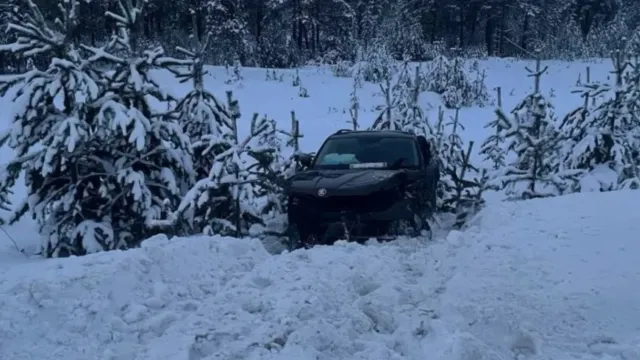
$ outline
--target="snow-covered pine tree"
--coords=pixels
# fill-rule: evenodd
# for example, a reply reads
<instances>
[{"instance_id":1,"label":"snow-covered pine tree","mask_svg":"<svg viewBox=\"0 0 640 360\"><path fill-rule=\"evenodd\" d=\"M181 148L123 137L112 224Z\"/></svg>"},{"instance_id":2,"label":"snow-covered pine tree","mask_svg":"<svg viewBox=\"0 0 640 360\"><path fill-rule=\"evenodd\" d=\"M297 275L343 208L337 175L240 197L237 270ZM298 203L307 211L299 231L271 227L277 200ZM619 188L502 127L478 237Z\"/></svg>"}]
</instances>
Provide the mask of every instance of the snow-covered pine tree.
<instances>
[{"instance_id":1,"label":"snow-covered pine tree","mask_svg":"<svg viewBox=\"0 0 640 360\"><path fill-rule=\"evenodd\" d=\"M459 228L465 223L466 219L480 207L482 203L480 181L476 178L480 171L470 163L470 156L474 143L470 142L466 148L460 136L460 131L465 129L459 121L459 109L456 109L455 114L450 123L445 124L442 118L444 113L440 111L438 127L442 130L437 136L442 137L434 144L439 144L440 148L438 152L442 173L438 191L439 195L439 201L438 208L439 212L456 214L456 224ZM449 132L445 129L449 127Z\"/></svg>"},{"instance_id":2,"label":"snow-covered pine tree","mask_svg":"<svg viewBox=\"0 0 640 360\"><path fill-rule=\"evenodd\" d=\"M459 108L474 105L484 106L489 100L488 93L482 77L478 77L475 81L471 81L465 70L464 60L460 58L455 58L451 60L442 55L440 55L430 62L424 75L424 80L422 83L422 91L430 91L441 95L444 103L447 108Z\"/></svg>"},{"instance_id":3,"label":"snow-covered pine tree","mask_svg":"<svg viewBox=\"0 0 640 360\"><path fill-rule=\"evenodd\" d=\"M350 118L349 124L350 123L354 131L358 130L360 126L359 121L360 104L357 91L358 89L358 84L356 79L354 77L353 83L352 90L350 94L350 106L349 110Z\"/></svg>"},{"instance_id":4,"label":"snow-covered pine tree","mask_svg":"<svg viewBox=\"0 0 640 360\"><path fill-rule=\"evenodd\" d=\"M404 130L404 123L403 114L406 110L406 102L410 101L412 94L411 82L408 70L408 63L405 63L401 70L396 76L387 78L384 82L380 84L381 93L384 97L385 103L377 108L380 112L378 116L374 121L370 128L373 130Z\"/></svg>"},{"instance_id":5,"label":"snow-covered pine tree","mask_svg":"<svg viewBox=\"0 0 640 360\"><path fill-rule=\"evenodd\" d=\"M421 91L421 84L422 78L420 66L416 66L413 81L409 77L408 70L405 68L407 78L405 85L401 85L399 91L395 92L397 107L396 112L396 116L399 120L402 129L417 134L422 135L426 134L427 130L426 124L428 120L423 109L419 103L419 98Z\"/></svg>"},{"instance_id":6,"label":"snow-covered pine tree","mask_svg":"<svg viewBox=\"0 0 640 360\"><path fill-rule=\"evenodd\" d=\"M634 72L623 52L617 50L612 56L614 67L615 84L611 85L595 84L588 85L581 91L585 101L605 93L605 100L590 108L584 105L570 113L564 120L561 127L568 144L564 151L563 165L567 168L585 173L578 185L573 188L574 191L585 191L589 190L606 191L621 188L639 188L640 178L638 173L640 142L640 92L636 78L639 72Z\"/></svg>"},{"instance_id":7,"label":"snow-covered pine tree","mask_svg":"<svg viewBox=\"0 0 640 360\"><path fill-rule=\"evenodd\" d=\"M559 194L566 185L564 174L554 173L558 148L558 134L554 124L553 107L540 92L540 79L547 69L541 67L541 62L538 58L535 70L526 69L534 80L534 92L520 102L509 115L498 109L496 113L500 119L499 126L506 141L506 148L508 152L512 152L516 157L515 161L494 174L488 184L493 187L505 189L508 197L512 199L523 199L554 196Z\"/></svg>"},{"instance_id":8,"label":"snow-covered pine tree","mask_svg":"<svg viewBox=\"0 0 640 360\"><path fill-rule=\"evenodd\" d=\"M443 92L441 93L443 101L446 107L454 109L471 105L473 98L473 87L466 74L464 71L464 64L462 58L456 57L449 63L449 67L447 70L447 85Z\"/></svg>"},{"instance_id":9,"label":"snow-covered pine tree","mask_svg":"<svg viewBox=\"0 0 640 360\"><path fill-rule=\"evenodd\" d=\"M422 79L421 71L419 66L415 68L415 72L412 81L411 77L409 63L405 62L401 70L397 75L393 84L381 85L381 89L385 99L385 104L377 109L381 111L370 128L374 130L399 130L408 131L416 134L423 135L428 132L428 122L425 113L419 103L419 97L422 87L421 83Z\"/></svg>"},{"instance_id":10,"label":"snow-covered pine tree","mask_svg":"<svg viewBox=\"0 0 640 360\"><path fill-rule=\"evenodd\" d=\"M610 87L600 83L592 83L590 77L590 72L588 67L584 84L581 80L580 84L572 93L579 93L581 98L583 98L583 104L570 112L563 118L559 125L560 137L562 139L560 168L571 169L579 181L568 184L565 193L579 192L591 188L595 185L598 190L612 190L615 184L615 178L609 185L596 181L597 184L588 184L588 178L586 183L582 181L591 170L588 165L579 161L574 163L574 149L579 141L585 137L589 130L586 126L586 122L589 117L593 106L592 104L595 99L610 91ZM606 173L610 173L614 170L602 167L598 170L605 170L604 172L599 171L599 175Z\"/></svg>"},{"instance_id":11,"label":"snow-covered pine tree","mask_svg":"<svg viewBox=\"0 0 640 360\"><path fill-rule=\"evenodd\" d=\"M269 121L265 118L253 117L249 134L241 140L238 133L238 124L241 114L238 101L234 99L231 92L227 92L227 106L232 122L232 137L227 150L217 155L207 178L199 179L183 198L179 206L169 217L167 223L172 224L185 220L197 227L202 229L202 233L209 235L219 234L240 237L248 234L253 224L261 223L261 208L257 201L256 195L260 192L255 188L258 180L251 168L255 164L248 152L257 153L263 151L272 151L256 141L269 129ZM219 139L208 137L203 137L202 142L210 141L215 144L219 144Z\"/></svg>"},{"instance_id":12,"label":"snow-covered pine tree","mask_svg":"<svg viewBox=\"0 0 640 360\"><path fill-rule=\"evenodd\" d=\"M449 139L446 128L447 124L445 121L445 111L439 106L437 120L431 124L431 121L425 121L426 131L426 136L431 146L431 154L436 157L441 173L442 173L444 169L448 168L450 160L448 155L450 154L451 144L449 144ZM438 202L437 205L438 212L448 211L446 210L443 199L451 196L451 190L454 186L450 178L445 176L441 176L438 186L437 193Z\"/></svg>"},{"instance_id":13,"label":"snow-covered pine tree","mask_svg":"<svg viewBox=\"0 0 640 360\"><path fill-rule=\"evenodd\" d=\"M449 85L450 82L449 77L449 73L451 66L449 59L443 55L439 55L428 63L427 70L424 74L425 78L422 82L422 91L431 91L440 94L444 93Z\"/></svg>"},{"instance_id":14,"label":"snow-covered pine tree","mask_svg":"<svg viewBox=\"0 0 640 360\"><path fill-rule=\"evenodd\" d=\"M500 118L498 117L484 127L490 129L494 132L482 143L480 154L484 156L484 160L490 162L492 165L492 171L497 171L505 166L505 152L504 145L505 139L503 138L504 134L500 126ZM502 113L502 100L501 87L496 87L497 97L497 106L496 111Z\"/></svg>"},{"instance_id":15,"label":"snow-covered pine tree","mask_svg":"<svg viewBox=\"0 0 640 360\"><path fill-rule=\"evenodd\" d=\"M157 231L158 220L164 218L172 206L177 206L194 179L190 141L175 118L154 108L154 104L170 101L167 93L152 79L150 70L157 68L164 56L163 48L143 51L140 45L139 23L146 1L118 0L119 13L107 12L106 16L115 24L117 31L108 44L101 48L82 46L94 59L98 59L115 71L103 75L100 84L105 94L99 99L99 108L96 115L93 134L99 154L94 154L93 161L100 165L102 173L97 191L103 199L99 199L101 216L109 221L117 242L108 248L123 248L135 246ZM88 227L85 237L92 235ZM171 232L172 228L165 228L162 232Z\"/></svg>"},{"instance_id":16,"label":"snow-covered pine tree","mask_svg":"<svg viewBox=\"0 0 640 360\"><path fill-rule=\"evenodd\" d=\"M382 84L391 82L391 78L397 73L397 64L386 45L379 41L376 41L362 57L363 61L357 64L364 80L375 83Z\"/></svg>"},{"instance_id":17,"label":"snow-covered pine tree","mask_svg":"<svg viewBox=\"0 0 640 360\"><path fill-rule=\"evenodd\" d=\"M286 216L287 206L287 198L285 192L286 181L297 172L299 166L295 156L299 150L298 138L302 137L299 130L299 123L295 116L295 112L291 111L291 131L285 131L277 128L277 122L271 119L264 118L263 122L268 124L265 130L256 137L255 144L249 146L248 154L255 160L254 164L249 166L247 170L256 180L255 190L260 206L261 222L255 226L256 231L251 231L252 235L270 235L283 236L287 228Z\"/></svg>"},{"instance_id":18,"label":"snow-covered pine tree","mask_svg":"<svg viewBox=\"0 0 640 360\"><path fill-rule=\"evenodd\" d=\"M175 114L184 131L190 140L193 154L195 180L198 181L209 178L211 170L217 156L230 149L233 145L233 127L234 122L228 108L216 96L204 87L204 77L207 73L204 67L204 54L209 46L211 37L208 31L201 40L195 15L193 25L194 31L191 37L194 41L192 49L177 47L176 49L179 54L183 55L183 59L169 58L162 58L158 61L160 65L170 70L182 83L191 81L193 88L178 103L175 109ZM189 216L189 232L200 234L209 223L207 212L211 209L207 207L198 207L195 213ZM218 189L210 188L202 199L215 198L221 195ZM177 228L180 224L171 224Z\"/></svg>"},{"instance_id":19,"label":"snow-covered pine tree","mask_svg":"<svg viewBox=\"0 0 640 360\"><path fill-rule=\"evenodd\" d=\"M22 57L42 53L53 58L47 70L30 69L27 73L1 79L3 91L10 86L20 87L14 99L14 126L2 139L16 150L17 157L8 163L0 192L4 192L14 183L20 171L25 171L28 195L11 220L15 221L29 211L35 218L44 237L42 252L45 256L79 255L91 252L132 247L151 234L149 223L164 210L165 202L179 200L184 183L188 181L191 167L188 142L176 124L153 118L153 112L144 97L161 93L147 79L146 72L159 52L149 53L140 58L132 57L124 59L112 54L129 42L128 26L139 16L140 7L122 5L123 15L110 14L121 30L108 45L100 49L79 45L91 55L84 58L73 42L73 33L76 29L79 1L69 0L60 3L60 17L50 24L32 1L26 2L28 12L16 12L10 30L16 34L16 43L2 46L2 50L9 50ZM115 64L115 73L107 74L97 70L106 63Z\"/></svg>"},{"instance_id":20,"label":"snow-covered pine tree","mask_svg":"<svg viewBox=\"0 0 640 360\"><path fill-rule=\"evenodd\" d=\"M32 68L21 74L0 77L0 95L5 96L10 88L18 89L13 98L14 108L2 110L11 112L13 123L8 132L2 135L2 145L7 145L15 150L15 155L2 170L0 185L0 196L5 203L9 200L9 194L23 170L26 175L27 194L8 221L13 224L28 212L35 218L45 239L42 250L43 255L50 257L77 254L116 246L117 242L107 219L103 219L99 209L103 204L97 191L100 184L99 165L90 158L94 149L91 139L91 124L96 111L91 105L100 95L100 89L87 69L88 63L80 55L72 40L72 33L76 29L79 0L60 2L58 18L52 23L48 22L34 2L25 0L25 11L16 7L11 10L8 32L17 40L13 43L0 45L0 51L12 52L16 57L27 58L36 54L52 58L49 67L43 70ZM84 239L84 229L93 228L95 239ZM3 207L9 208L11 204L3 203Z\"/></svg>"},{"instance_id":21,"label":"snow-covered pine tree","mask_svg":"<svg viewBox=\"0 0 640 360\"><path fill-rule=\"evenodd\" d=\"M234 84L238 84L244 79L242 75L242 65L239 59L235 58L231 67L228 62L225 67L228 78L224 83L228 85ZM211 37L211 32L207 33L207 37ZM197 29L197 24L194 23L194 25ZM241 83L240 86L241 88Z\"/></svg>"}]
</instances>

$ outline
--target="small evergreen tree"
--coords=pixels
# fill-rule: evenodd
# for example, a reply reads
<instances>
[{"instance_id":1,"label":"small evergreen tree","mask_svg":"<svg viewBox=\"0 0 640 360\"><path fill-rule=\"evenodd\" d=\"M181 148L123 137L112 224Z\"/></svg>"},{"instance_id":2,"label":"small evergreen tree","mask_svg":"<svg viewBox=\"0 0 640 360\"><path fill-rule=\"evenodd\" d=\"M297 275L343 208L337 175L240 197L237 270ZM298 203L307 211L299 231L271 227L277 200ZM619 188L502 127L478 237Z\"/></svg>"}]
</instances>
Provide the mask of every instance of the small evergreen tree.
<instances>
[{"instance_id":1,"label":"small evergreen tree","mask_svg":"<svg viewBox=\"0 0 640 360\"><path fill-rule=\"evenodd\" d=\"M450 60L441 54L429 63L422 82L422 91L430 91L441 95L445 106L448 108L457 108L475 105L484 106L489 100L488 92L485 85L483 76L480 73L476 80L471 80L465 71L464 62L461 58L457 58Z\"/></svg>"},{"instance_id":2,"label":"small evergreen tree","mask_svg":"<svg viewBox=\"0 0 640 360\"><path fill-rule=\"evenodd\" d=\"M357 64L362 76L363 80L380 84L390 83L392 78L397 72L397 68L396 61L388 50L387 46L378 41L371 46L370 50L362 56L362 61Z\"/></svg>"},{"instance_id":3,"label":"small evergreen tree","mask_svg":"<svg viewBox=\"0 0 640 360\"><path fill-rule=\"evenodd\" d=\"M408 70L408 65L406 62L401 71L393 78L386 79L384 83L380 85L381 92L384 97L385 104L378 107L379 114L372 124L371 129L376 130L405 130L406 120L410 107L416 107L411 104L413 99L412 86Z\"/></svg>"},{"instance_id":4,"label":"small evergreen tree","mask_svg":"<svg viewBox=\"0 0 640 360\"><path fill-rule=\"evenodd\" d=\"M197 22L194 16L194 33L192 37L194 44L190 51L180 46L176 49L178 53L183 55L185 59L167 58L160 59L160 64L167 68L182 82L192 81L192 90L177 103L174 114L190 140L193 156L195 181L208 179L218 156L230 150L233 145L233 131L234 121L227 106L217 99L215 95L205 89L204 82L205 71L203 60L204 54L210 43L210 33L206 33L203 39L199 39ZM219 210L223 213L224 209L215 210L210 206L202 205L191 209L194 213L181 219L188 218L189 227L188 232L198 234L203 232L210 223L211 210L215 213ZM206 193L200 195L202 200L224 198L226 191L208 186ZM179 228L179 224L171 223L172 228Z\"/></svg>"},{"instance_id":5,"label":"small evergreen tree","mask_svg":"<svg viewBox=\"0 0 640 360\"><path fill-rule=\"evenodd\" d=\"M639 166L640 132L640 107L638 79L638 73L620 50L613 54L615 82L612 86L597 84L588 85L581 93L585 100L585 105L569 114L563 121L561 128L568 141L568 145L564 152L564 167L587 174L600 173L607 170L617 174L613 180L599 178L598 183L601 191L612 190L618 188L640 188ZM605 100L591 109L587 109L588 99L598 96L603 93L607 94Z\"/></svg>"},{"instance_id":6,"label":"small evergreen tree","mask_svg":"<svg viewBox=\"0 0 640 360\"><path fill-rule=\"evenodd\" d=\"M2 137L2 145L8 145L15 150L16 155L3 170L0 186L4 209L10 209L9 196L22 170L26 173L27 197L20 202L8 222L13 223L29 212L34 216L46 240L43 246L43 253L48 256L64 255L94 248L95 242L84 244L78 233L83 231L81 225L85 217L97 225L99 220L84 213L83 205L92 199L84 188L93 188L100 183L91 174L98 167L82 162L82 151L89 139L91 118L96 112L88 105L100 96L99 86L85 67L84 59L71 40L72 32L76 29L78 0L61 3L59 16L54 24L48 23L37 6L32 2L26 2L26 13L19 6L12 9L8 31L17 40L13 43L0 45L0 50L22 58L42 54L53 59L48 68L42 71L32 67L22 74L0 77L0 90L2 97L13 87L18 88L13 100L13 125ZM107 247L114 243L113 233L108 226L103 226L103 241ZM66 208L68 216L48 216L50 212L59 213L58 208ZM50 217L55 217L56 227L48 228Z\"/></svg>"},{"instance_id":7,"label":"small evergreen tree","mask_svg":"<svg viewBox=\"0 0 640 360\"><path fill-rule=\"evenodd\" d=\"M360 104L357 92L358 86L357 80L354 78L352 90L350 94L350 106L349 110L350 118L350 123L354 131L359 129L360 125L359 120Z\"/></svg>"},{"instance_id":8,"label":"small evergreen tree","mask_svg":"<svg viewBox=\"0 0 640 360\"><path fill-rule=\"evenodd\" d=\"M232 136L229 142L225 142L224 147L228 149L216 156L208 176L197 181L183 198L179 206L168 218L168 224L174 224L182 219L194 224L199 224L198 228L206 235L229 235L238 237L247 235L252 225L261 223L262 208L256 199L260 192L257 188L259 180L255 172L255 158L267 157L273 150L260 141L262 135L269 131L270 123L268 119L254 115L252 120L249 134L241 140L238 133L238 121L241 116L238 100L234 99L231 92L227 92L227 108L232 120ZM212 137L203 137L202 141L220 144L220 139Z\"/></svg>"},{"instance_id":9,"label":"small evergreen tree","mask_svg":"<svg viewBox=\"0 0 640 360\"><path fill-rule=\"evenodd\" d=\"M515 162L494 173L490 185L505 189L508 197L523 199L553 196L559 194L566 185L561 174L554 173L556 158L554 158L558 151L558 134L554 124L553 108L539 91L540 77L545 73L547 68L541 68L541 62L537 59L535 72L527 68L526 69L534 79L534 91L515 107L510 116L498 109L496 113L500 119L499 126L506 141L507 151L515 154L516 158Z\"/></svg>"},{"instance_id":10,"label":"small evergreen tree","mask_svg":"<svg viewBox=\"0 0 640 360\"><path fill-rule=\"evenodd\" d=\"M0 189L0 193L6 194L14 184L21 170L25 171L29 200L21 204L10 221L16 221L29 211L36 220L44 237L43 254L49 256L81 255L90 252L133 247L152 234L151 223L161 215L167 204L180 198L185 184L190 181L191 161L188 141L176 123L153 111L146 98L155 95L162 99L162 91L149 80L147 73L162 52L158 50L139 56L134 55L134 40L130 32L142 9L127 2L120 2L121 15L108 13L120 30L104 48L79 46L91 56L85 57L72 40L76 29L79 1L63 1L60 6L61 16L52 23L46 21L35 4L28 2L28 12L15 12L10 31L14 31L18 42L1 47L21 55L45 53L53 59L45 71L34 69L14 77L2 78L0 88L4 92L11 86L19 86L15 99L14 127L1 139L16 150L17 157L8 163ZM104 63L114 65L114 73L104 73L98 70ZM126 57L117 57L114 53L123 53Z\"/></svg>"},{"instance_id":11,"label":"small evergreen tree","mask_svg":"<svg viewBox=\"0 0 640 360\"><path fill-rule=\"evenodd\" d=\"M502 168L506 165L505 160L505 153L504 144L505 140L503 137L504 134L500 126L501 119L498 117L487 124L485 128L493 129L493 133L482 143L480 154L485 156L483 160L491 162L493 172ZM497 93L498 105L496 109L496 113L503 113L502 104L501 87L496 88Z\"/></svg>"},{"instance_id":12,"label":"small evergreen tree","mask_svg":"<svg viewBox=\"0 0 640 360\"><path fill-rule=\"evenodd\" d=\"M99 193L106 198L109 210L108 217L117 239L128 247L137 246L141 241L158 232L156 225L172 207L177 205L194 180L194 174L190 141L172 114L160 111L153 106L173 100L151 77L151 70L160 68L164 54L162 47L143 51L140 39L139 24L146 2L142 1L118 0L119 13L106 12L107 17L115 24L117 31L110 42L101 48L82 46L93 58L98 59L115 71L102 75L101 84L104 91L96 117L95 140L99 142L100 154L99 158L105 174ZM161 231L171 232L170 228Z\"/></svg>"},{"instance_id":13,"label":"small evergreen tree","mask_svg":"<svg viewBox=\"0 0 640 360\"><path fill-rule=\"evenodd\" d=\"M401 96L398 101L398 106L397 115L400 119L400 122L403 129L420 135L425 135L427 130L426 123L428 120L422 108L419 103L419 97L421 93L421 83L422 79L420 67L418 66L415 70L413 81L408 78L408 72L407 74L406 87L399 91L397 95Z\"/></svg>"},{"instance_id":14,"label":"small evergreen tree","mask_svg":"<svg viewBox=\"0 0 640 360\"><path fill-rule=\"evenodd\" d=\"M267 129L257 137L256 146L252 147L248 153L256 162L247 169L256 179L256 195L260 200L260 207L261 221L258 227L262 235L270 235L283 236L287 228L286 214L287 208L287 197L285 191L286 181L297 172L299 166L295 159L295 155L299 150L298 139L302 136L299 131L299 123L292 111L291 118L291 128L290 132L277 129L276 121L265 118L264 120L268 125Z\"/></svg>"},{"instance_id":15,"label":"small evergreen tree","mask_svg":"<svg viewBox=\"0 0 640 360\"><path fill-rule=\"evenodd\" d=\"M475 212L481 206L480 183L473 176L480 171L470 163L470 156L474 142L470 142L466 148L460 136L460 131L465 129L459 122L459 110L456 110L451 123L445 124L443 119L444 113L441 109L436 129L440 129L431 136L433 143L438 145L438 158L440 162L442 175L439 183L438 196L438 212L456 214L457 219L456 226L462 226L470 214ZM448 126L450 130L446 131Z\"/></svg>"}]
</instances>

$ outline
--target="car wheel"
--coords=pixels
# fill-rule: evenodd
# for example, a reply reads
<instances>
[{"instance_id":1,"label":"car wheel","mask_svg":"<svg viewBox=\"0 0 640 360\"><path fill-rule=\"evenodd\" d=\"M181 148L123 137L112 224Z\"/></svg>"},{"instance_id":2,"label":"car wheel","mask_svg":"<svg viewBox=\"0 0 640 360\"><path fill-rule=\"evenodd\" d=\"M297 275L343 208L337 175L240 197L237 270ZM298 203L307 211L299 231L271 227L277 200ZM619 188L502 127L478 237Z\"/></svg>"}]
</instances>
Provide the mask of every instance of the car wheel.
<instances>
[{"instance_id":1,"label":"car wheel","mask_svg":"<svg viewBox=\"0 0 640 360\"><path fill-rule=\"evenodd\" d=\"M289 246L290 251L303 248L310 248L318 244L318 239L317 235L311 232L302 230L301 232L300 228L294 224L289 226L288 230Z\"/></svg>"},{"instance_id":2,"label":"car wheel","mask_svg":"<svg viewBox=\"0 0 640 360\"><path fill-rule=\"evenodd\" d=\"M318 236L314 234L309 234L307 235L306 235L302 244L302 245L305 249L309 249L314 247L314 246L318 245Z\"/></svg>"},{"instance_id":3,"label":"car wheel","mask_svg":"<svg viewBox=\"0 0 640 360\"><path fill-rule=\"evenodd\" d=\"M293 224L289 224L288 228L286 233L288 241L287 246L290 252L291 251L292 251L300 248L301 242L301 237L299 232L297 226Z\"/></svg>"}]
</instances>

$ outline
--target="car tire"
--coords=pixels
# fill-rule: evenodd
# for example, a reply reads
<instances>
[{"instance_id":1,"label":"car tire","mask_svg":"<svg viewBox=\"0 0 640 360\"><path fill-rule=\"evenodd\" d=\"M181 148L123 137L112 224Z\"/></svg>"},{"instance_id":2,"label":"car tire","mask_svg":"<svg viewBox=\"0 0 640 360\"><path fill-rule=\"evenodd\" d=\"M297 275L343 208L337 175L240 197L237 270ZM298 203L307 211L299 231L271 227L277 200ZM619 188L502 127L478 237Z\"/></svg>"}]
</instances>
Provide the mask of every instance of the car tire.
<instances>
[{"instance_id":1,"label":"car tire","mask_svg":"<svg viewBox=\"0 0 640 360\"><path fill-rule=\"evenodd\" d=\"M290 224L287 228L286 235L288 240L286 245L289 251L292 251L300 248L301 243L301 239L300 234L296 225L294 224Z\"/></svg>"}]
</instances>

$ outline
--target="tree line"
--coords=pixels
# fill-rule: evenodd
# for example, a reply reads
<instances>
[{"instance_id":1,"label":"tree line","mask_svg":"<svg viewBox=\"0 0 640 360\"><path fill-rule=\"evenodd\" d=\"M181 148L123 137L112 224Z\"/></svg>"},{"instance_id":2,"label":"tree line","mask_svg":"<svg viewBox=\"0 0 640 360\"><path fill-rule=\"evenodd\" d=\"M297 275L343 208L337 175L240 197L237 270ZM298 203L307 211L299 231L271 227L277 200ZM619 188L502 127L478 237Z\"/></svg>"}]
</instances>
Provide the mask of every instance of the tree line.
<instances>
[{"instance_id":1,"label":"tree line","mask_svg":"<svg viewBox=\"0 0 640 360\"><path fill-rule=\"evenodd\" d=\"M170 52L177 46L190 45L194 29L200 36L210 32L213 46L205 55L207 63L223 65L239 61L242 65L281 68L297 66L312 61L329 63L341 60L356 60L359 50L366 51L370 46L385 45L398 59L429 60L440 54L456 53L472 56L508 56L531 57L534 52L546 58L602 57L619 47L623 37L633 37L640 22L640 2L632 0L300 0L128 0L135 4L145 2L143 17L135 29L148 45L163 44ZM95 46L105 43L113 36L116 23L104 14L118 11L118 2L114 0L82 2L79 8L78 21L74 36L75 40ZM57 2L46 0L31 0L41 9L43 17L52 22L59 11ZM24 65L24 61L3 53L0 57L0 68L5 70ZM5 13L15 7L27 7L25 0L11 0L0 6ZM5 26L9 17L3 15L0 20ZM3 32L0 37L12 36Z\"/></svg>"}]
</instances>

